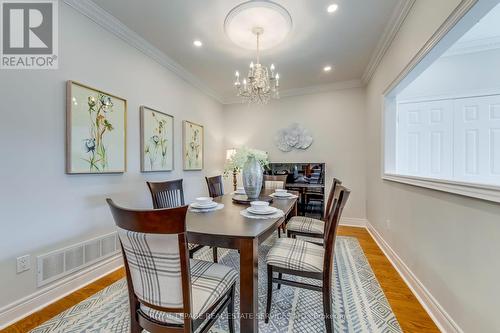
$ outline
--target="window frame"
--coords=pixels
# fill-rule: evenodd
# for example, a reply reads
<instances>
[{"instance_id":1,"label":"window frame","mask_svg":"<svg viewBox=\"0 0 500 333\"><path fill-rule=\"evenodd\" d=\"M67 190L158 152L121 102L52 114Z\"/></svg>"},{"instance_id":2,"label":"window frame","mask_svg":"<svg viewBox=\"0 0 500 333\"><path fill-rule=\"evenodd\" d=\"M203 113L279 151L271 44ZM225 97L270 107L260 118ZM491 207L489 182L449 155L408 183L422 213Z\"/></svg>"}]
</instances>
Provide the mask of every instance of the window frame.
<instances>
[{"instance_id":1,"label":"window frame","mask_svg":"<svg viewBox=\"0 0 500 333\"><path fill-rule=\"evenodd\" d=\"M381 139L381 178L386 181L394 182L431 189L494 202L500 203L500 186L424 177L404 175L395 172L396 156L395 137L397 130L397 126L388 127L389 121L394 121L397 113L396 96L400 92L446 51L450 47L481 18L489 12L496 4L489 2L478 2L478 0L473 0L460 4L456 9L390 85L384 91L382 96Z\"/></svg>"}]
</instances>

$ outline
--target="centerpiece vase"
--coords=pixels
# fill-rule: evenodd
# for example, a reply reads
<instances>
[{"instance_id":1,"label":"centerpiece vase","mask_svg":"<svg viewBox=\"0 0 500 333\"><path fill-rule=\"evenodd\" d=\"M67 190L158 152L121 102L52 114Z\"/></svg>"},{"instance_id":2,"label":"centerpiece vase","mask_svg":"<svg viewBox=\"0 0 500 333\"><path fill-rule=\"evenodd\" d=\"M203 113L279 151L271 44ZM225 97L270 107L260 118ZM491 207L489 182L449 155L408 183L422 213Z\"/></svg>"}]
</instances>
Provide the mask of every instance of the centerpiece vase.
<instances>
[{"instance_id":1,"label":"centerpiece vase","mask_svg":"<svg viewBox=\"0 0 500 333\"><path fill-rule=\"evenodd\" d=\"M243 185L247 196L250 199L258 199L262 188L263 178L263 170L260 164L254 156L249 156L243 167L242 174Z\"/></svg>"}]
</instances>

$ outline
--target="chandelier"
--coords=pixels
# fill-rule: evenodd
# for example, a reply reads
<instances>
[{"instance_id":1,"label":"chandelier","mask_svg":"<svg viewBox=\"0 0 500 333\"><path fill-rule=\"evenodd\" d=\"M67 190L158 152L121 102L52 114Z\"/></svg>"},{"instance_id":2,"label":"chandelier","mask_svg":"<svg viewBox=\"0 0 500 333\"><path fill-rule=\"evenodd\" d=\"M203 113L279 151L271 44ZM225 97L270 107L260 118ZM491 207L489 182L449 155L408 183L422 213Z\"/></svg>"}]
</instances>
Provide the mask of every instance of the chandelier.
<instances>
[{"instance_id":1,"label":"chandelier","mask_svg":"<svg viewBox=\"0 0 500 333\"><path fill-rule=\"evenodd\" d=\"M263 27L253 27L252 32L256 37L257 52L256 63L252 61L249 67L248 76L244 78L240 82L240 74L237 70L235 73L235 80L234 85L237 91L237 96L242 98L243 102L261 104L267 104L271 98L279 99L279 74L275 72L275 67L272 63L268 70L268 68L260 63L260 55L259 40L264 31Z\"/></svg>"}]
</instances>

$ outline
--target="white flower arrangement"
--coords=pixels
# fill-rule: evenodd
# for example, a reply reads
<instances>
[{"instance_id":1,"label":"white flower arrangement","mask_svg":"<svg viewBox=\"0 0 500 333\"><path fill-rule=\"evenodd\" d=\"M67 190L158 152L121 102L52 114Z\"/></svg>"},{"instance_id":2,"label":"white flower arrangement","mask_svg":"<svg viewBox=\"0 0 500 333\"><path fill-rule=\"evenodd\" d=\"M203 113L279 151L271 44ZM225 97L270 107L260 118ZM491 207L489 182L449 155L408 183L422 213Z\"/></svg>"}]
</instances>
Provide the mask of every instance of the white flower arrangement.
<instances>
[{"instance_id":1,"label":"white flower arrangement","mask_svg":"<svg viewBox=\"0 0 500 333\"><path fill-rule=\"evenodd\" d=\"M246 148L248 147L242 147L237 149L231 157L226 163L224 170L224 176L226 177L234 171L239 172L241 171L245 163L249 157L254 157L260 164L264 169L269 163L268 156L267 152L261 150Z\"/></svg>"}]
</instances>

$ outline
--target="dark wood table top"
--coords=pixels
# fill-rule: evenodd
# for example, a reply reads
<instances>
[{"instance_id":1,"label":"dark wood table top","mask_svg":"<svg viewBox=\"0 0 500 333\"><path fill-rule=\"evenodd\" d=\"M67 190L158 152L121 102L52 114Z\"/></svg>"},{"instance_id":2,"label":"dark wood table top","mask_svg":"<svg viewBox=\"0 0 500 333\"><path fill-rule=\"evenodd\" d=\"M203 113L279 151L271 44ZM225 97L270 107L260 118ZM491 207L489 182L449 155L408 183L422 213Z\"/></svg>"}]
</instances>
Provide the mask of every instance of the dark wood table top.
<instances>
[{"instance_id":1,"label":"dark wood table top","mask_svg":"<svg viewBox=\"0 0 500 333\"><path fill-rule=\"evenodd\" d=\"M265 233L271 228L275 228L275 223L282 218L264 219L255 219L247 218L241 215L240 211L247 208L247 205L233 203L232 198L232 194L226 194L213 200L224 204L224 208L219 210L205 213L199 213L188 211L186 219L187 229L188 233L237 237L240 238L255 238ZM291 211L294 206L297 199L274 199L271 206L281 209L286 214ZM275 190L263 190L263 194L271 194Z\"/></svg>"}]
</instances>

